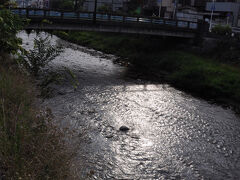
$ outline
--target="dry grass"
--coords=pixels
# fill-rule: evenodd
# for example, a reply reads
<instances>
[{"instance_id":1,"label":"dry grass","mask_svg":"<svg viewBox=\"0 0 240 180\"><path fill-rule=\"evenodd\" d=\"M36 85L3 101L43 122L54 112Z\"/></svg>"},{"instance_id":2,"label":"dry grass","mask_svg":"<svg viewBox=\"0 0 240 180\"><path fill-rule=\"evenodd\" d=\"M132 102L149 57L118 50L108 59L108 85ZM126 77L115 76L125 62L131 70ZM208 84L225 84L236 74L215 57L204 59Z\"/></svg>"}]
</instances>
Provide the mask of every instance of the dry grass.
<instances>
[{"instance_id":1,"label":"dry grass","mask_svg":"<svg viewBox=\"0 0 240 180\"><path fill-rule=\"evenodd\" d=\"M6 56L2 56L0 59L0 179L32 179L30 180L39 179L71 179L70 164L73 153L66 146L64 142L64 132L53 123L51 112L50 110L39 112L34 104L36 96L33 83L32 83L30 78L25 75L18 70L13 60Z\"/></svg>"}]
</instances>

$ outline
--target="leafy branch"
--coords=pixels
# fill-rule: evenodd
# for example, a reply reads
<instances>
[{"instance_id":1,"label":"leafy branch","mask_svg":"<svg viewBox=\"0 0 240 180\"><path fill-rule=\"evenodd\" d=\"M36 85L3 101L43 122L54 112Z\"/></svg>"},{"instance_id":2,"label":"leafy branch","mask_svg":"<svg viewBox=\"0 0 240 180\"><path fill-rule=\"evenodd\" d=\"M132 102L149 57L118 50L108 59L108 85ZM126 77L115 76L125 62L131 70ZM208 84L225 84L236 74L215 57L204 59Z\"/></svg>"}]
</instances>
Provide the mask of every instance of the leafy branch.
<instances>
[{"instance_id":1,"label":"leafy branch","mask_svg":"<svg viewBox=\"0 0 240 180\"><path fill-rule=\"evenodd\" d=\"M62 51L62 47L55 45L51 45L49 38L49 36L48 36L44 38L40 36L39 37L34 39L34 46L32 50L27 51L26 50L22 59L22 63L29 72L35 76L38 76L40 71L59 55Z\"/></svg>"}]
</instances>

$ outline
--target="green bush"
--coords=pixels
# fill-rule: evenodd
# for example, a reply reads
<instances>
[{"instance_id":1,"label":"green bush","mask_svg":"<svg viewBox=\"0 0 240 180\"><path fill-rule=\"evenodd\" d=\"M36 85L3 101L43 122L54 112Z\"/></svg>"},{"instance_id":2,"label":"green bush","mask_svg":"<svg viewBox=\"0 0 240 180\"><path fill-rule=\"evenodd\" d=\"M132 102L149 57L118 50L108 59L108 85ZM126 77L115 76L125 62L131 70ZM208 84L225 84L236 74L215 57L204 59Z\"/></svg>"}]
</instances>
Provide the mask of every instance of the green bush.
<instances>
[{"instance_id":1,"label":"green bush","mask_svg":"<svg viewBox=\"0 0 240 180\"><path fill-rule=\"evenodd\" d=\"M62 48L55 45L51 45L48 35L46 38L42 38L40 35L39 37L34 39L34 46L32 50L26 51L24 56L23 57L21 62L28 71L35 76L38 76L41 69L48 65L48 63L55 59L62 51Z\"/></svg>"},{"instance_id":2,"label":"green bush","mask_svg":"<svg viewBox=\"0 0 240 180\"><path fill-rule=\"evenodd\" d=\"M23 28L24 22L16 15L12 14L9 10L3 9L1 10L0 11L0 51L6 53L16 53L19 48L20 48L21 43L21 39L16 37L16 34Z\"/></svg>"},{"instance_id":3,"label":"green bush","mask_svg":"<svg viewBox=\"0 0 240 180\"><path fill-rule=\"evenodd\" d=\"M232 33L232 30L230 26L228 25L217 25L212 28L212 32L220 35L228 35Z\"/></svg>"},{"instance_id":4,"label":"green bush","mask_svg":"<svg viewBox=\"0 0 240 180\"><path fill-rule=\"evenodd\" d=\"M98 7L98 11L103 13L107 13L112 11L112 10L111 6L105 5L101 5L103 6Z\"/></svg>"},{"instance_id":5,"label":"green bush","mask_svg":"<svg viewBox=\"0 0 240 180\"><path fill-rule=\"evenodd\" d=\"M63 138L66 138L66 132L62 131L54 124L50 110L42 111L40 112L34 104L36 104L35 98L36 94L34 86L29 77L22 73L15 65L15 61L8 57L0 57L1 61L0 66L0 179L13 180L22 179L26 180L49 179L68 179L67 177L71 176L69 169L69 162L71 159L72 152L66 147Z\"/></svg>"},{"instance_id":6,"label":"green bush","mask_svg":"<svg viewBox=\"0 0 240 180\"><path fill-rule=\"evenodd\" d=\"M61 9L68 10L72 10L74 7L74 5L72 1L70 0L66 0L64 1L59 4L59 8Z\"/></svg>"}]
</instances>

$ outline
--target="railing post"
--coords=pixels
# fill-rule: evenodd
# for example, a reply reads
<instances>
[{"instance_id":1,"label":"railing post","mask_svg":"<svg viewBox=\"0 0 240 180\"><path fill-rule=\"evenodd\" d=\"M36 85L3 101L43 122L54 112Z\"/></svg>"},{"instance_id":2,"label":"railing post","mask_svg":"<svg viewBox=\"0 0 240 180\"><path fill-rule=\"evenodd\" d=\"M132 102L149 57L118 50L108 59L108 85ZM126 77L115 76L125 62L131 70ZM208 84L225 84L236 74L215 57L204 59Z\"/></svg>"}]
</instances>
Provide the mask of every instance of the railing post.
<instances>
[{"instance_id":1,"label":"railing post","mask_svg":"<svg viewBox=\"0 0 240 180\"><path fill-rule=\"evenodd\" d=\"M126 18L124 14L123 16L123 23L125 23L125 18Z\"/></svg>"},{"instance_id":2,"label":"railing post","mask_svg":"<svg viewBox=\"0 0 240 180\"><path fill-rule=\"evenodd\" d=\"M26 12L26 16L28 19L29 15L29 9L27 7Z\"/></svg>"},{"instance_id":3,"label":"railing post","mask_svg":"<svg viewBox=\"0 0 240 180\"><path fill-rule=\"evenodd\" d=\"M46 16L46 10L44 8L44 19Z\"/></svg>"},{"instance_id":4,"label":"railing post","mask_svg":"<svg viewBox=\"0 0 240 180\"><path fill-rule=\"evenodd\" d=\"M96 23L96 19L97 7L97 0L95 0L94 7L93 21L94 25Z\"/></svg>"},{"instance_id":5,"label":"railing post","mask_svg":"<svg viewBox=\"0 0 240 180\"><path fill-rule=\"evenodd\" d=\"M139 22L139 17L137 17L137 22Z\"/></svg>"},{"instance_id":6,"label":"railing post","mask_svg":"<svg viewBox=\"0 0 240 180\"><path fill-rule=\"evenodd\" d=\"M108 19L109 23L111 20L111 16L112 15L108 14Z\"/></svg>"},{"instance_id":7,"label":"railing post","mask_svg":"<svg viewBox=\"0 0 240 180\"><path fill-rule=\"evenodd\" d=\"M78 21L80 17L80 13L78 12L77 12L77 17Z\"/></svg>"},{"instance_id":8,"label":"railing post","mask_svg":"<svg viewBox=\"0 0 240 180\"><path fill-rule=\"evenodd\" d=\"M63 21L64 14L63 10L62 12L61 10L61 18Z\"/></svg>"}]
</instances>

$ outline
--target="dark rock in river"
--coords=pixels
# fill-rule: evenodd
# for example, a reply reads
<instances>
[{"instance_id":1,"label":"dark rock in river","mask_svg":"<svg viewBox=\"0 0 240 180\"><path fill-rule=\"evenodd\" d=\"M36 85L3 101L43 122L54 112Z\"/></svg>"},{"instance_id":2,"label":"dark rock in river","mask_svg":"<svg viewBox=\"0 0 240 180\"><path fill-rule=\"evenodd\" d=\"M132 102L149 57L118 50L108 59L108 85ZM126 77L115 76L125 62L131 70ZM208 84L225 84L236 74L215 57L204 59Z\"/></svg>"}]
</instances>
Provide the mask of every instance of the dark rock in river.
<instances>
[{"instance_id":1,"label":"dark rock in river","mask_svg":"<svg viewBox=\"0 0 240 180\"><path fill-rule=\"evenodd\" d=\"M62 91L58 91L58 95L66 95L66 92Z\"/></svg>"},{"instance_id":2,"label":"dark rock in river","mask_svg":"<svg viewBox=\"0 0 240 180\"><path fill-rule=\"evenodd\" d=\"M120 131L124 131L125 132L129 130L129 128L125 126L121 126L119 129Z\"/></svg>"}]
</instances>

